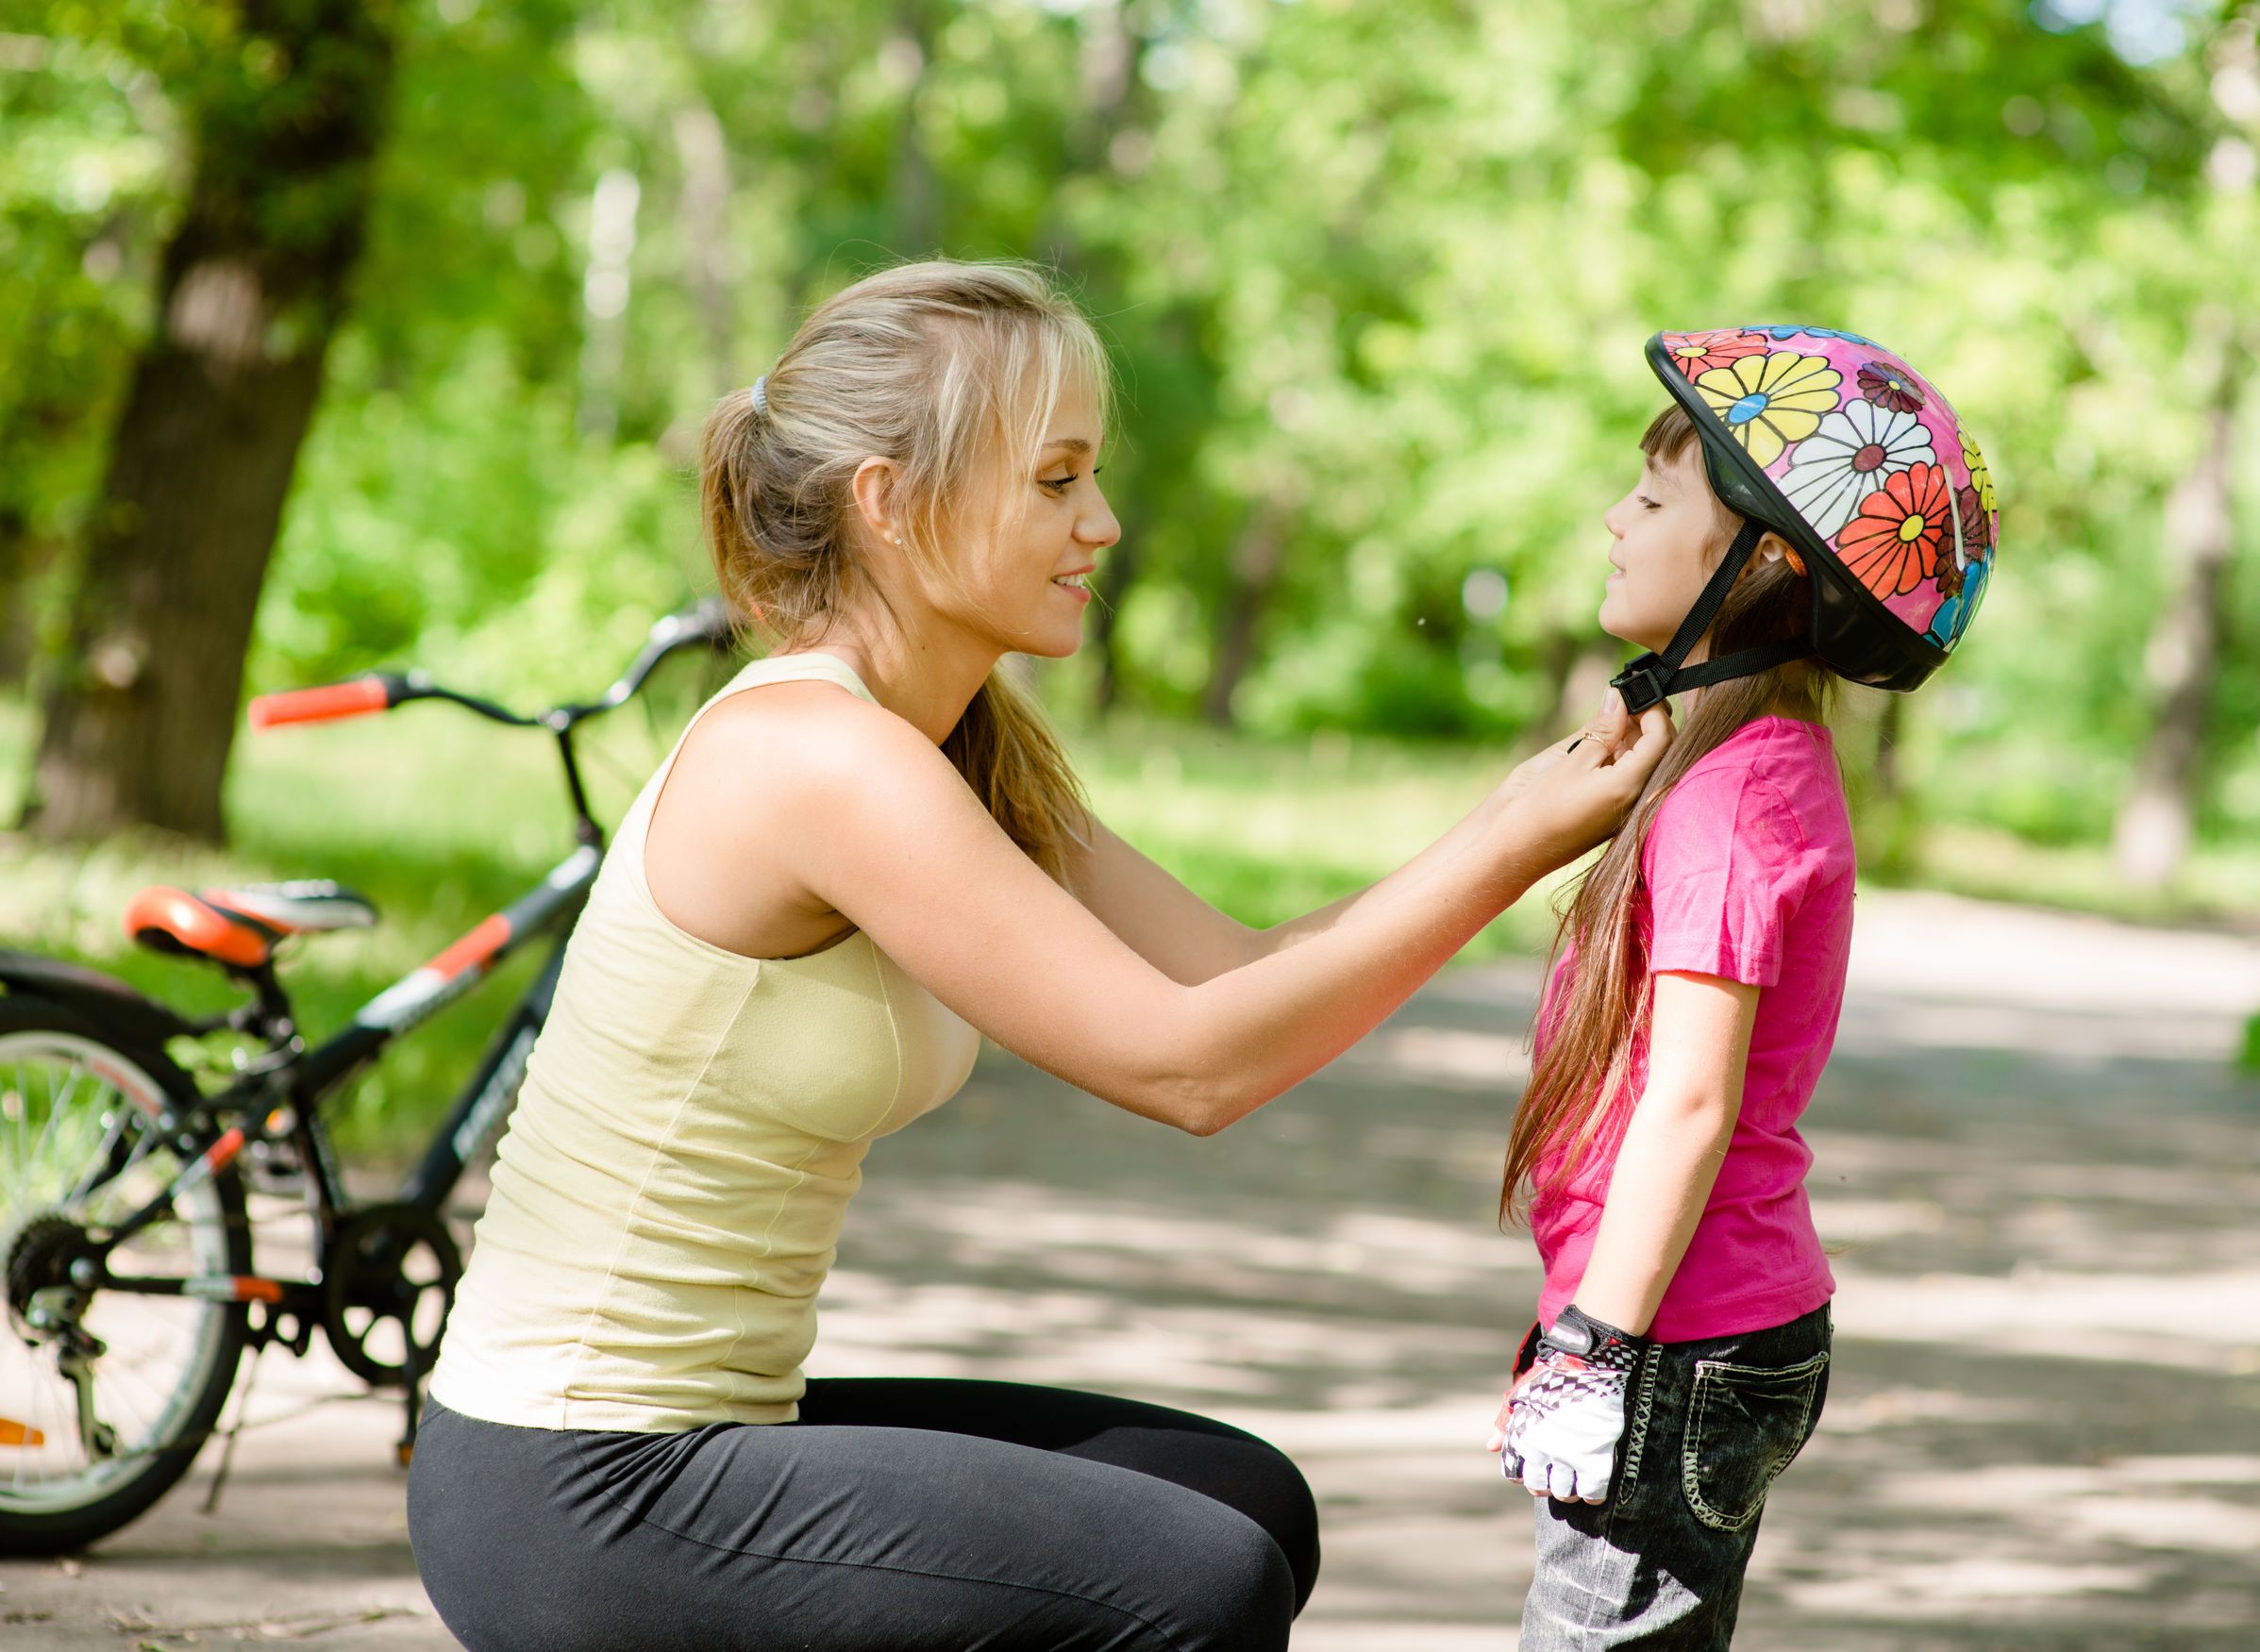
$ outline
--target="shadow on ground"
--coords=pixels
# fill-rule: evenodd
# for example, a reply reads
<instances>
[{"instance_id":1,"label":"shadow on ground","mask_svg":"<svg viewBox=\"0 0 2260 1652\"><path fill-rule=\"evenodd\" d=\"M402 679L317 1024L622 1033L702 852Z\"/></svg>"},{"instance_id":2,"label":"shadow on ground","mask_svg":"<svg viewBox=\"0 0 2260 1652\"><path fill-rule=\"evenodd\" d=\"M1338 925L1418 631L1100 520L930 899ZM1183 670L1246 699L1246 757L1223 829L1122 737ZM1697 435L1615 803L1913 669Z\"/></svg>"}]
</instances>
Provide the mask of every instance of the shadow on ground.
<instances>
[{"instance_id":1,"label":"shadow on ground","mask_svg":"<svg viewBox=\"0 0 2260 1652\"><path fill-rule=\"evenodd\" d=\"M2260 1645L2260 1160L2252 1128L2260 1093L2225 1062L2244 1009L2260 1002L2260 947L1914 897L1862 896L1861 949L1837 1055L1807 1119L1816 1214L1838 1256L1837 1357L1821 1429L1769 1504L1736 1644L1754 1652L2226 1648ZM1527 1240L1496 1232L1497 1170L1536 971L1507 964L1448 975L1359 1050L1265 1112L1205 1143L1130 1119L993 1051L951 1107L875 1149L829 1293L812 1375L967 1375L1096 1387L1211 1410L1276 1440L1306 1466L1326 1508L1327 1572L1296 1642L1303 1652L1508 1652L1529 1570L1528 1499L1503 1491L1481 1436L1539 1281ZM255 1413L291 1419L246 1434L219 1519L196 1512L209 1465L162 1510L69 1573L51 1566L0 1571L0 1640L27 1648L243 1645L287 1640L360 1650L448 1645L414 1584L389 1450L395 1416L365 1402L321 1405L343 1377L310 1365L262 1374ZM1958 975L1942 980L1935 937L1945 925Z\"/></svg>"}]
</instances>

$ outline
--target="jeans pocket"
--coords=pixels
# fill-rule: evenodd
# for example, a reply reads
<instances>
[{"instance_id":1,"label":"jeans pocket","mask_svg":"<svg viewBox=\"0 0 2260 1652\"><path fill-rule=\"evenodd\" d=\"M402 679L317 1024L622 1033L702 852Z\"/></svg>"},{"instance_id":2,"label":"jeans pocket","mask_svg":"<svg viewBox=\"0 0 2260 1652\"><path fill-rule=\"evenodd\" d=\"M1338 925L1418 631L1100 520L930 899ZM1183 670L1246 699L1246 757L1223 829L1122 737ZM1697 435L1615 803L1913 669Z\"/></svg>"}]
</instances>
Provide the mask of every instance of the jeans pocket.
<instances>
[{"instance_id":1,"label":"jeans pocket","mask_svg":"<svg viewBox=\"0 0 2260 1652\"><path fill-rule=\"evenodd\" d=\"M1811 1430L1816 1400L1831 1357L1826 1350L1808 1360L1784 1368L1749 1366L1716 1360L1698 1360L1682 1454L1682 1485L1691 1510L1705 1525L1719 1530L1739 1530L1757 1516L1773 1481L1798 1455Z\"/></svg>"}]
</instances>

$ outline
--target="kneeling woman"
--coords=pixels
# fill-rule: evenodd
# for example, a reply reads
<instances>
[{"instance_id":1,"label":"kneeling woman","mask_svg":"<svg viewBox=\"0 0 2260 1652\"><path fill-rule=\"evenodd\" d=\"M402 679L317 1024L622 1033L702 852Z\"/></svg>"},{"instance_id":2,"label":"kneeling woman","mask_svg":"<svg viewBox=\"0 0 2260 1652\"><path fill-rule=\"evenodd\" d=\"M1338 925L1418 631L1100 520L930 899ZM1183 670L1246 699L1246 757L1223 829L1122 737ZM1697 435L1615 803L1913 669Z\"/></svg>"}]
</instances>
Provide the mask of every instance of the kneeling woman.
<instances>
[{"instance_id":1,"label":"kneeling woman","mask_svg":"<svg viewBox=\"0 0 2260 1652\"><path fill-rule=\"evenodd\" d=\"M628 813L570 944L441 1357L410 1485L410 1531L423 1578L446 1625L472 1649L816 1648L816 1652L1281 1648L1316 1572L1315 1511L1297 1471L1264 1443L1200 1417L1097 1395L968 1380L803 1380L819 1293L868 1143L944 1103L969 1075L981 1033L1110 1103L1199 1135L1220 1130L1314 1071L1373 1027L1534 879L1614 829L1670 739L1661 711L1636 729L1610 709L1575 746L1528 762L1438 843L1373 888L1287 925L1253 932L1212 909L1089 816L1057 745L996 667L1008 651L1063 657L1079 645L1088 574L1119 530L1097 481L1109 375L1088 322L1030 272L932 262L877 274L815 310L768 376L717 409L705 431L703 502L722 587L775 644L707 704Z\"/></svg>"}]
</instances>

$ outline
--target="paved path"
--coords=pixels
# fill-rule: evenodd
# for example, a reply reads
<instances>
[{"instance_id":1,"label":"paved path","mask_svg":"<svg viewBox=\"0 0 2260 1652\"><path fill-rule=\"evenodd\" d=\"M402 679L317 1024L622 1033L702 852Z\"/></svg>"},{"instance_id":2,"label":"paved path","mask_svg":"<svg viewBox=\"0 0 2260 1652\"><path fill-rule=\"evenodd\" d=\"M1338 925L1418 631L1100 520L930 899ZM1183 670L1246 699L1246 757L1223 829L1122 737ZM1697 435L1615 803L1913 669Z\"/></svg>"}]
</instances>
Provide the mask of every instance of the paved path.
<instances>
[{"instance_id":1,"label":"paved path","mask_svg":"<svg viewBox=\"0 0 2260 1652\"><path fill-rule=\"evenodd\" d=\"M1808 1119L1818 1218L1838 1257L1838 1361L1820 1433L1769 1504L1737 1644L1751 1652L2253 1648L2260 1637L2260 1093L2225 1063L2260 989L2260 945L1917 895L1864 894L1853 983L1836 1058ZM829 1300L815 1372L989 1376L1094 1386L1212 1410L1277 1440L1306 1466L1326 1505L1327 1572L1297 1638L1298 1652L1509 1652L1528 1569L1527 1502L1504 1494L1479 1440L1537 1277L1527 1243L1491 1229L1502 1123L1536 975L1516 964L1448 974L1365 1045L1268 1111L1207 1143L1142 1125L995 1055L949 1110L877 1147ZM403 1528L391 1407L348 1399L335 1367L273 1361L260 1376L248 1431L217 1519L199 1512L209 1464L154 1515L77 1564L0 1566L0 1644L28 1652L304 1644L348 1652L449 1646L416 1585Z\"/></svg>"}]
</instances>

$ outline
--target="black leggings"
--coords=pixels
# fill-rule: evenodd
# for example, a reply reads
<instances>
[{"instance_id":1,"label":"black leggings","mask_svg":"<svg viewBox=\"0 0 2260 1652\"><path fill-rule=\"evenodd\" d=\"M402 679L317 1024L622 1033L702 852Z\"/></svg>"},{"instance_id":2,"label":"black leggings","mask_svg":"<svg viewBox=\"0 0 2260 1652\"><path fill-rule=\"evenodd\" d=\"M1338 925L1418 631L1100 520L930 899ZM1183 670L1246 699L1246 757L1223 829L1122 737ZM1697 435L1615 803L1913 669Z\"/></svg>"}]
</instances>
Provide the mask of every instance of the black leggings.
<instances>
[{"instance_id":1,"label":"black leggings","mask_svg":"<svg viewBox=\"0 0 2260 1652\"><path fill-rule=\"evenodd\" d=\"M836 1378L810 1382L796 1424L707 1427L663 1435L497 1426L427 1406L409 1483L410 1530L421 1578L446 1626L473 1652L1279 1652L1317 1572L1316 1510L1299 1472L1268 1443L1198 1415L1090 1393L986 1381Z\"/></svg>"}]
</instances>

